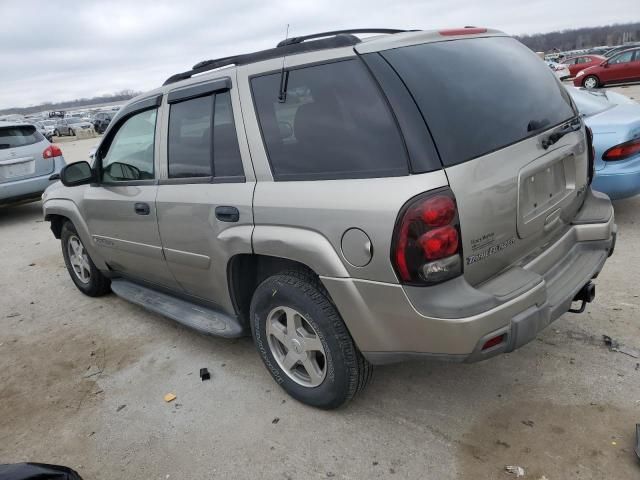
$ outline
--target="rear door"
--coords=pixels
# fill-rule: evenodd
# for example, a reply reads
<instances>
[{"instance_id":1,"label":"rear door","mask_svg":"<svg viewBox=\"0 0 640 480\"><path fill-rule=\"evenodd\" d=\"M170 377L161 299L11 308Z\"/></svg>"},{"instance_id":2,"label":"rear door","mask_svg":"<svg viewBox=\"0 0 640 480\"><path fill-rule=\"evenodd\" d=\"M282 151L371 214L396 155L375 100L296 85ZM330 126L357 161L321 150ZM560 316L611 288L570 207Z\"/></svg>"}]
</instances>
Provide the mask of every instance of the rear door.
<instances>
[{"instance_id":1,"label":"rear door","mask_svg":"<svg viewBox=\"0 0 640 480\"><path fill-rule=\"evenodd\" d=\"M86 189L83 205L84 213L93 241L111 269L131 278L171 288L177 288L177 284L170 272L164 258L158 230L156 205L157 185L157 171L154 160L156 148L156 121L159 113L158 104L161 97L155 97L135 103L121 118L120 122L107 135L96 153L96 165L99 170L100 182Z\"/></svg>"},{"instance_id":2,"label":"rear door","mask_svg":"<svg viewBox=\"0 0 640 480\"><path fill-rule=\"evenodd\" d=\"M29 178L42 176L52 173L54 168L54 161L43 158L43 152L50 144L37 130L34 125L16 125L14 126L0 126L0 184Z\"/></svg>"},{"instance_id":3,"label":"rear door","mask_svg":"<svg viewBox=\"0 0 640 480\"><path fill-rule=\"evenodd\" d=\"M186 293L214 303L231 311L232 307L228 294L227 265L232 255L252 252L251 239L253 224L252 200L255 183L251 169L238 98L229 76L169 91L167 108L168 116L163 125L164 139L161 157L163 172L157 198L159 229L165 256L171 272ZM243 155L247 168L243 168Z\"/></svg>"},{"instance_id":4,"label":"rear door","mask_svg":"<svg viewBox=\"0 0 640 480\"><path fill-rule=\"evenodd\" d=\"M588 160L584 129L566 91L542 61L532 52L514 39L507 37L475 38L416 45L381 52L404 80L421 110L432 134L458 205L465 262L464 275L470 283L477 284L519 261L539 253L566 229L582 203L587 181Z\"/></svg>"}]
</instances>

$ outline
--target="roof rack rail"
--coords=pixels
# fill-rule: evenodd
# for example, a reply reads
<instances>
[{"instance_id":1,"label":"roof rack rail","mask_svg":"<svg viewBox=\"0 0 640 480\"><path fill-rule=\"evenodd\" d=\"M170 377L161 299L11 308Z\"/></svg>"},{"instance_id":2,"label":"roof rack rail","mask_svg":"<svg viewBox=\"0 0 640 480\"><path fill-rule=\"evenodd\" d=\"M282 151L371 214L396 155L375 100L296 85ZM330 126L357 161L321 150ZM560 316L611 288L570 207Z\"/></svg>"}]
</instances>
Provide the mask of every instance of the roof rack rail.
<instances>
[{"instance_id":1,"label":"roof rack rail","mask_svg":"<svg viewBox=\"0 0 640 480\"><path fill-rule=\"evenodd\" d=\"M382 33L389 34L405 32L412 30L376 29L364 29L342 30L330 32L326 32L291 38L280 42L277 47L252 53L237 55L202 61L194 65L191 70L175 74L168 78L162 85L166 85L190 78L194 75L231 65L242 65L279 57L318 50L351 46L361 42L354 34L362 33Z\"/></svg>"},{"instance_id":2,"label":"roof rack rail","mask_svg":"<svg viewBox=\"0 0 640 480\"><path fill-rule=\"evenodd\" d=\"M298 44L308 40L345 34L351 35L372 33L377 34L392 34L408 32L413 30L386 29L382 28L363 28L361 29L355 29L339 30L326 32L322 32L303 36L293 37L283 40L277 44L277 47L282 47L287 45Z\"/></svg>"}]
</instances>

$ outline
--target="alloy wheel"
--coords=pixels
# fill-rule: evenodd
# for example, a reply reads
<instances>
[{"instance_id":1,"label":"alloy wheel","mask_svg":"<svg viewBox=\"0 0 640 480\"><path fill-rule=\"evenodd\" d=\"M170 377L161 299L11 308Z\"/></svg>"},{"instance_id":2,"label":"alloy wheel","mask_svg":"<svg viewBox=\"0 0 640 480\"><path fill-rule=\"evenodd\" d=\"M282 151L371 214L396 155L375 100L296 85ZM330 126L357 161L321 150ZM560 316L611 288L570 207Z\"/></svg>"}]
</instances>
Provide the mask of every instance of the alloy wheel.
<instances>
[{"instance_id":1,"label":"alloy wheel","mask_svg":"<svg viewBox=\"0 0 640 480\"><path fill-rule=\"evenodd\" d=\"M88 255L81 241L76 235L71 235L67 243L67 249L70 263L77 279L84 284L88 284L91 279L91 270Z\"/></svg>"},{"instance_id":2,"label":"alloy wheel","mask_svg":"<svg viewBox=\"0 0 640 480\"><path fill-rule=\"evenodd\" d=\"M322 383L326 375L327 369L326 354L320 338L315 330L303 315L293 308L281 306L274 309L268 315L266 325L266 332L270 349L277 363L287 376L300 385L307 387L316 387Z\"/></svg>"}]
</instances>

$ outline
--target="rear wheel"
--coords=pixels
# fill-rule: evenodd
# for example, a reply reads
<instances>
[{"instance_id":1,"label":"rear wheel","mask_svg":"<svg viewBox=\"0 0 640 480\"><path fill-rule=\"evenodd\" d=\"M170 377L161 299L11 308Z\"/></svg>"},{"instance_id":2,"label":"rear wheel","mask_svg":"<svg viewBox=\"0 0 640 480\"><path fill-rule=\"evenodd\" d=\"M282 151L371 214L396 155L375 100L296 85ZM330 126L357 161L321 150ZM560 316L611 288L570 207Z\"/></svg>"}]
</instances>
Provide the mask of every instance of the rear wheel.
<instances>
[{"instance_id":1,"label":"rear wheel","mask_svg":"<svg viewBox=\"0 0 640 480\"><path fill-rule=\"evenodd\" d=\"M597 77L593 75L589 75L584 79L583 84L584 87L589 89L593 89L598 87L600 82L598 78Z\"/></svg>"},{"instance_id":2,"label":"rear wheel","mask_svg":"<svg viewBox=\"0 0 640 480\"><path fill-rule=\"evenodd\" d=\"M250 312L253 338L266 366L277 383L291 396L302 402L316 407L328 409L336 408L347 402L370 381L372 373L372 367L357 349L340 315L317 278L309 274L296 271L289 271L270 277L260 284L253 295Z\"/></svg>"},{"instance_id":3,"label":"rear wheel","mask_svg":"<svg viewBox=\"0 0 640 480\"><path fill-rule=\"evenodd\" d=\"M64 260L71 279L80 291L89 296L100 296L110 292L110 280L101 273L94 264L84 246L74 226L71 222L66 222L63 226L61 233L61 241Z\"/></svg>"}]
</instances>

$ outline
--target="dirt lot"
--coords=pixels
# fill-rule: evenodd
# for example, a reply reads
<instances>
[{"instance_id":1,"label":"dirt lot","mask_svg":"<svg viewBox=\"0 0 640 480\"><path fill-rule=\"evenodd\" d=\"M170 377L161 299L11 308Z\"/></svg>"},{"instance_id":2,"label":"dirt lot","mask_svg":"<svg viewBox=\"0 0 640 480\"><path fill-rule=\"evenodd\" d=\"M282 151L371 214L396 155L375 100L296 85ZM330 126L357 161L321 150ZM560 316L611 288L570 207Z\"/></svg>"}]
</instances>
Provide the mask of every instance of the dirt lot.
<instances>
[{"instance_id":1,"label":"dirt lot","mask_svg":"<svg viewBox=\"0 0 640 480\"><path fill-rule=\"evenodd\" d=\"M65 464L77 469L86 479L333 478L356 479L383 478L504 479L504 465L522 465L531 479L563 480L567 479L638 478L640 466L632 451L634 425L640 421L640 360L605 349L600 336L607 334L630 346L640 348L640 253L636 247L640 242L640 197L615 204L619 233L618 248L597 280L597 299L583 315L566 314L519 351L478 364L462 365L422 362L378 368L372 386L346 408L331 412L317 411L293 401L270 379L249 339L233 341L204 337L110 295L97 300L83 296L73 285L65 271L59 245L42 219L40 202L0 211L0 255L4 263L0 278L0 462L34 461ZM62 146L69 160L84 158L96 139L68 142ZM209 367L212 381L201 382L197 374L200 367ZM167 391L177 394L177 400L167 405L162 398Z\"/></svg>"}]
</instances>

